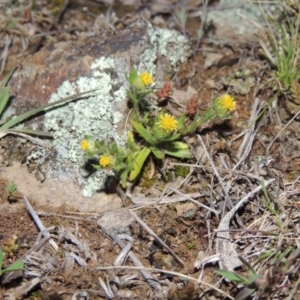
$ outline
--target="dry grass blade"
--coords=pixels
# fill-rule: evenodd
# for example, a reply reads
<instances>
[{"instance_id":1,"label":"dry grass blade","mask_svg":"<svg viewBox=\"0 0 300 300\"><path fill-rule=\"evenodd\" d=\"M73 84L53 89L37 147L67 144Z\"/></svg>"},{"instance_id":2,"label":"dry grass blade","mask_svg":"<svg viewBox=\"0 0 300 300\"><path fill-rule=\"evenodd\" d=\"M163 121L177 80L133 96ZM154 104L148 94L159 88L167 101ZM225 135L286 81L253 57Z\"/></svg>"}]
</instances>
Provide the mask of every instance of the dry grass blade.
<instances>
[{"instance_id":1,"label":"dry grass blade","mask_svg":"<svg viewBox=\"0 0 300 300\"><path fill-rule=\"evenodd\" d=\"M235 170L238 166L244 162L244 161L248 156L252 148L253 143L257 132L259 128L255 129L255 123L261 110L265 104L263 103L259 103L259 99L256 97L253 104L250 116L248 123L250 124L250 128L248 128L244 131L243 132L244 138L241 144L240 145L239 150L237 156L240 160L239 161L231 170ZM241 136L240 134L239 137Z\"/></svg>"},{"instance_id":2,"label":"dry grass blade","mask_svg":"<svg viewBox=\"0 0 300 300\"><path fill-rule=\"evenodd\" d=\"M145 230L156 239L157 242L163 247L168 250L173 257L183 266L185 266L184 262L180 259L170 247L158 237L152 229L144 222L131 210L129 210L130 213L140 225L142 225Z\"/></svg>"},{"instance_id":3,"label":"dry grass blade","mask_svg":"<svg viewBox=\"0 0 300 300\"><path fill-rule=\"evenodd\" d=\"M237 253L234 248L233 244L230 241L229 225L232 218L240 207L244 205L253 195L262 190L263 186L259 185L253 190L240 200L226 215L221 221L218 227L217 232L216 249L217 253L221 253L221 258L219 263L221 269L232 270L242 265ZM276 179L271 179L264 183L265 187L269 185Z\"/></svg>"},{"instance_id":4,"label":"dry grass blade","mask_svg":"<svg viewBox=\"0 0 300 300\"><path fill-rule=\"evenodd\" d=\"M40 278L35 278L31 280L30 280L14 290L13 292L9 292L4 295L5 297L11 300L19 299L22 298L23 295L25 295L34 288L40 283Z\"/></svg>"},{"instance_id":5,"label":"dry grass blade","mask_svg":"<svg viewBox=\"0 0 300 300\"><path fill-rule=\"evenodd\" d=\"M45 234L45 231L44 231L39 234L37 239L33 246L23 255L20 259L26 262L28 256L29 256L33 253L39 251L48 241L50 237L50 236L42 239L42 235ZM11 282L13 280L22 276L22 271L17 271L19 272L14 272L8 273L3 275L2 282L4 284ZM49 228L45 230L47 231L50 230L51 228L49 229Z\"/></svg>"},{"instance_id":6,"label":"dry grass blade","mask_svg":"<svg viewBox=\"0 0 300 300\"><path fill-rule=\"evenodd\" d=\"M299 111L294 115L292 119L289 120L287 124L285 124L285 125L278 133L269 144L266 149L266 153L268 153L270 149L276 140L291 123L298 117L300 113L300 108Z\"/></svg>"},{"instance_id":7,"label":"dry grass blade","mask_svg":"<svg viewBox=\"0 0 300 300\"><path fill-rule=\"evenodd\" d=\"M131 259L135 266L137 266L141 268L141 272L144 277L151 287L158 291L161 291L162 289L161 285L156 281L149 272L145 270L142 264L132 251L131 250L128 254L129 258ZM116 242L123 250L126 246L125 243L118 237L119 236L111 231L110 230L109 234Z\"/></svg>"},{"instance_id":8,"label":"dry grass blade","mask_svg":"<svg viewBox=\"0 0 300 300\"><path fill-rule=\"evenodd\" d=\"M25 138L34 144L44 147L46 143L46 142L40 139L29 136L31 135L25 134L23 133L28 130L24 129L21 129L22 132L18 132L18 130L8 130L0 131L0 139L5 136L9 134L11 134ZM54 137L52 135L46 132L42 131L41 132L41 136L50 138ZM37 135L37 132L39 132L34 130L29 134L32 134Z\"/></svg>"},{"instance_id":9,"label":"dry grass blade","mask_svg":"<svg viewBox=\"0 0 300 300\"><path fill-rule=\"evenodd\" d=\"M25 202L26 206L27 209L30 214L35 222L40 231L45 231L46 229L44 225L43 224L35 211L31 205L28 199L27 199L25 195L23 198ZM49 242L55 251L58 251L58 245L53 241L55 240L49 239ZM44 235L46 238L50 237L50 234L47 232L45 232Z\"/></svg>"},{"instance_id":10,"label":"dry grass blade","mask_svg":"<svg viewBox=\"0 0 300 300\"><path fill-rule=\"evenodd\" d=\"M114 294L111 289L109 285L106 285L106 284L100 275L98 278L98 281L101 287L102 287L106 294L109 299L112 299L114 296Z\"/></svg>"},{"instance_id":11,"label":"dry grass blade","mask_svg":"<svg viewBox=\"0 0 300 300\"><path fill-rule=\"evenodd\" d=\"M129 242L122 250L116 259L115 258L114 265L117 266L121 266L123 263L128 254L132 247L134 242L134 239L129 236L130 235L121 234L117 236L119 237L117 238L127 239Z\"/></svg>"},{"instance_id":12,"label":"dry grass blade","mask_svg":"<svg viewBox=\"0 0 300 300\"><path fill-rule=\"evenodd\" d=\"M105 270L118 269L122 269L127 270L125 269L139 270L148 271L152 272L168 274L172 275L177 276L183 279L188 280L197 284L202 284L211 289L214 290L228 298L233 300L235 299L225 292L217 288L217 287L203 281L198 282L198 279L191 277L181 273L161 269L153 268L138 267L122 266L111 266L107 267L97 267L94 269L99 270Z\"/></svg>"},{"instance_id":13,"label":"dry grass blade","mask_svg":"<svg viewBox=\"0 0 300 300\"><path fill-rule=\"evenodd\" d=\"M197 201L196 201L187 195L185 195L176 189L172 188L174 187L168 186L167 187L167 188L180 195L183 197L185 197L184 200L189 200L196 204L197 205L202 207L212 212L217 215L221 214L220 213L220 212L209 207ZM168 203L172 201L167 202L165 201L164 201L159 202L162 204L163 203ZM173 201L171 202L176 202L174 201Z\"/></svg>"},{"instance_id":14,"label":"dry grass blade","mask_svg":"<svg viewBox=\"0 0 300 300\"><path fill-rule=\"evenodd\" d=\"M222 188L224 194L227 201L231 208L232 206L233 208L233 204L231 199L225 186L224 185L223 180L220 175L213 161L213 160L209 154L202 139L200 135L197 135L197 136L201 143L207 157L211 165L218 180L220 185Z\"/></svg>"},{"instance_id":15,"label":"dry grass blade","mask_svg":"<svg viewBox=\"0 0 300 300\"><path fill-rule=\"evenodd\" d=\"M69 102L72 101L77 100L84 97L93 92L97 90L98 89L95 89L83 92L82 92L75 95L68 96L63 99L53 102L38 108L31 110L12 119L4 124L0 127L0 133L2 130L6 130L28 119L29 118L34 116L39 113L48 110L46 109L54 108L58 106L64 105Z\"/></svg>"},{"instance_id":16,"label":"dry grass blade","mask_svg":"<svg viewBox=\"0 0 300 300\"><path fill-rule=\"evenodd\" d=\"M195 201L194 198L200 198L204 196L204 194L197 192L193 193L180 195L180 193L178 193L179 195L178 196L166 197L161 197L163 198L157 197L152 197L154 198L143 196L136 197L127 192L126 194L131 201L135 204L140 205L145 205L158 204L156 203L163 204L180 202L188 200L192 200L191 199ZM196 201L196 204L199 205L199 202ZM172 190L173 189L168 187L168 188ZM202 206L201 203L200 206Z\"/></svg>"}]
</instances>

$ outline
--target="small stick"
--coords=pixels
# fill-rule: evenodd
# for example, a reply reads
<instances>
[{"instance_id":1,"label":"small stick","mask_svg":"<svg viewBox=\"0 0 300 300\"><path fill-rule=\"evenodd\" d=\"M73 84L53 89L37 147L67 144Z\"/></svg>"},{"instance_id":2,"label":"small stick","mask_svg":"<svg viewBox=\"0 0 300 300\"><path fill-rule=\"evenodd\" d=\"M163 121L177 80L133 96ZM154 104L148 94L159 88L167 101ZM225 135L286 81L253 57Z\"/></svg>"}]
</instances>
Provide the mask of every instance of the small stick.
<instances>
[{"instance_id":1,"label":"small stick","mask_svg":"<svg viewBox=\"0 0 300 300\"><path fill-rule=\"evenodd\" d=\"M39 217L31 205L28 199L27 199L25 195L23 198L25 202L26 206L27 209L30 214L35 222L40 231L45 231L44 236L44 237L49 238L49 242L50 244L57 253L58 249L58 246L53 239L50 238L50 233L44 230L46 230L46 229Z\"/></svg>"},{"instance_id":2,"label":"small stick","mask_svg":"<svg viewBox=\"0 0 300 300\"><path fill-rule=\"evenodd\" d=\"M145 230L155 238L164 248L168 250L171 254L181 265L185 267L185 265L183 261L177 256L173 250L162 241L148 225L144 222L131 210L129 210L130 214L134 217L139 224L143 226Z\"/></svg>"},{"instance_id":3,"label":"small stick","mask_svg":"<svg viewBox=\"0 0 300 300\"><path fill-rule=\"evenodd\" d=\"M156 290L160 291L162 288L159 282L156 281L148 271L144 267L140 261L131 250L128 254L128 255L134 264L136 266L140 268L141 272L146 280L149 284L151 286ZM117 234L115 234L111 231L109 232L108 233L112 239L113 238L116 242L122 249L126 248L126 244L119 238ZM120 267L121 266L116 266L116 268Z\"/></svg>"},{"instance_id":4,"label":"small stick","mask_svg":"<svg viewBox=\"0 0 300 300\"><path fill-rule=\"evenodd\" d=\"M185 197L185 200L189 200L196 204L197 205L198 205L216 214L216 215L220 214L220 212L205 205L195 200L187 195L184 194L179 191L168 185L167 188L176 193L182 196L183 197Z\"/></svg>"},{"instance_id":5,"label":"small stick","mask_svg":"<svg viewBox=\"0 0 300 300\"><path fill-rule=\"evenodd\" d=\"M129 266L110 266L106 267L96 267L93 269L100 270L111 270L120 269L127 270L125 269L134 270L146 270L152 272L163 273L178 276L179 278L188 280L196 284L202 284L213 290L214 290L225 296L227 298L234 300L234 298L222 290L217 288L216 285L210 284L203 281L198 281L198 279L186 275L182 273L178 273L178 272L160 269L154 268L137 267Z\"/></svg>"}]
</instances>

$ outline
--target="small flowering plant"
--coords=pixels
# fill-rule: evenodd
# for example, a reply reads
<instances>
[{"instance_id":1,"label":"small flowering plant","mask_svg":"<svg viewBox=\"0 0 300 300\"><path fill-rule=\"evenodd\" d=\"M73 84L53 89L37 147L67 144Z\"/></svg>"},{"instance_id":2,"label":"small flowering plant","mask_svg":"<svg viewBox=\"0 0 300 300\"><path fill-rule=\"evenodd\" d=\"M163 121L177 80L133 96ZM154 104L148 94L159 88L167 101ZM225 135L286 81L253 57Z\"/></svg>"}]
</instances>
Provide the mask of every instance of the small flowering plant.
<instances>
[{"instance_id":1,"label":"small flowering plant","mask_svg":"<svg viewBox=\"0 0 300 300\"><path fill-rule=\"evenodd\" d=\"M213 99L209 108L205 110L201 117L198 111L191 122L187 121L184 113L177 119L169 113L161 111L159 113L155 112L153 116L149 113L141 110L140 103L148 94L153 93L153 80L152 75L148 72L139 73L134 69L125 77L131 86L127 91L127 95L132 104L132 112L130 118L130 122L134 131L128 133L127 144L127 149L118 147L115 142L107 146L103 141L94 141L90 136L85 136L81 143L81 148L85 153L85 158L97 158L98 164L93 166L97 169L108 169L113 170L116 175L120 176L120 180L123 187L126 187L127 180L134 181L139 175L148 157L152 155L159 160L163 160L166 155L181 159L189 159L193 157L187 144L181 141L183 137L193 132L204 123L215 118L227 119L236 108L236 103L234 98L228 94L223 95Z\"/></svg>"},{"instance_id":2,"label":"small flowering plant","mask_svg":"<svg viewBox=\"0 0 300 300\"><path fill-rule=\"evenodd\" d=\"M217 98L213 101L213 108L216 114L216 116L222 119L227 119L236 108L236 102L234 98L228 94L225 94Z\"/></svg>"},{"instance_id":3,"label":"small flowering plant","mask_svg":"<svg viewBox=\"0 0 300 300\"><path fill-rule=\"evenodd\" d=\"M184 115L177 120L174 117L167 113L160 113L154 120L153 125L147 128L142 124L135 120L131 120L131 123L135 131L141 136L145 143L136 156L133 162L133 169L130 174L130 180L134 180L139 174L146 160L151 153L158 159L164 159L165 155L167 155L183 159L192 158L192 155L187 144L177 140L181 137L184 123Z\"/></svg>"},{"instance_id":4,"label":"small flowering plant","mask_svg":"<svg viewBox=\"0 0 300 300\"><path fill-rule=\"evenodd\" d=\"M139 104L142 99L147 95L153 92L153 88L152 90L151 86L153 83L153 78L151 74L149 72L145 71L139 74L138 73L136 69L133 69L126 78L128 82L131 86L131 89L126 90L128 98L132 101L133 108L133 112L132 115L136 118L138 118Z\"/></svg>"},{"instance_id":5,"label":"small flowering plant","mask_svg":"<svg viewBox=\"0 0 300 300\"><path fill-rule=\"evenodd\" d=\"M95 141L89 136L85 136L81 143L81 148L85 153L84 157L88 159L97 158L98 164L91 164L96 169L107 169L111 170L118 176L120 176L122 186L125 187L127 179L129 173L133 168L133 164L129 161L131 155L132 149L136 150L136 148L133 148L133 142L130 141L126 144L130 145L132 144L131 148L125 149L118 147L116 143L114 142L108 145L105 144L104 141Z\"/></svg>"}]
</instances>

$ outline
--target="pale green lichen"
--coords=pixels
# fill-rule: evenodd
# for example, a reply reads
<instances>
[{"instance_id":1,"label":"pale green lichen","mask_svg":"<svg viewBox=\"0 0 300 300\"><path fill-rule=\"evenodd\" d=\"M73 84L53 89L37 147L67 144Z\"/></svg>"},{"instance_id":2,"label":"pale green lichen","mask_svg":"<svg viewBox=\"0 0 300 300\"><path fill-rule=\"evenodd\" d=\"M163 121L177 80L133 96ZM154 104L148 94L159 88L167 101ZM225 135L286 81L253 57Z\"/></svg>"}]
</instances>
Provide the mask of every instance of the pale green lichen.
<instances>
[{"instance_id":1,"label":"pale green lichen","mask_svg":"<svg viewBox=\"0 0 300 300\"><path fill-rule=\"evenodd\" d=\"M168 29L162 28L157 28L153 29L149 28L150 41L160 55L168 57L171 65L175 70L180 64L186 62L188 58L191 54L191 48L188 40L185 36L180 34L175 30Z\"/></svg>"},{"instance_id":2,"label":"pale green lichen","mask_svg":"<svg viewBox=\"0 0 300 300\"><path fill-rule=\"evenodd\" d=\"M114 60L109 58L101 57L93 62L91 66L93 73L92 78L81 77L75 82L65 81L51 97L49 103L77 93L91 90L98 89L93 95L81 100L75 101L46 113L45 117L44 126L47 131L55 132L51 147L57 152L55 162L49 163L48 171L54 178L62 180L67 179L76 181L80 184L85 185L83 192L84 196L90 197L103 186L106 175L101 169L87 178L81 177L89 174L82 167L85 162L82 151L80 148L80 142L84 135L89 135L97 139L112 139L116 141L118 145L124 145L124 137L119 135L117 131L117 127L119 123L125 116L116 110L116 105L126 98L126 89L124 86L124 74L114 72L117 64L122 64L121 70L125 70L125 62L121 60Z\"/></svg>"},{"instance_id":3,"label":"pale green lichen","mask_svg":"<svg viewBox=\"0 0 300 300\"><path fill-rule=\"evenodd\" d=\"M167 58L174 72L181 63L186 62L188 58L191 54L191 48L188 39L184 36L180 34L175 30L154 27L148 22L148 34L152 47L148 48L142 53L140 63L138 67L139 70L146 70L155 76L157 65L156 66L157 59L157 55L163 56Z\"/></svg>"}]
</instances>

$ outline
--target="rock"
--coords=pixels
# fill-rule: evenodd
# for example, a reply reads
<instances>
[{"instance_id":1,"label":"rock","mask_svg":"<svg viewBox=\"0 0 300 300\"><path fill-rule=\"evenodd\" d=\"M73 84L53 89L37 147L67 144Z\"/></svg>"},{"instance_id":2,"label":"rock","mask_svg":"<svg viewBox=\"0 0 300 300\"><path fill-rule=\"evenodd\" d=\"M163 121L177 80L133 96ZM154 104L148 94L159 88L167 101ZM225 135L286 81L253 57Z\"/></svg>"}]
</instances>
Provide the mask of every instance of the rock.
<instances>
[{"instance_id":1,"label":"rock","mask_svg":"<svg viewBox=\"0 0 300 300\"><path fill-rule=\"evenodd\" d=\"M194 218L198 208L196 205L190 202L185 202L187 203L178 203L175 205L177 213L177 217L181 217L185 219L189 219L191 220Z\"/></svg>"},{"instance_id":2,"label":"rock","mask_svg":"<svg viewBox=\"0 0 300 300\"><path fill-rule=\"evenodd\" d=\"M115 140L119 146L124 145L124 138L126 134L124 126L128 111L127 107L126 90L128 86L125 76L133 68L150 71L155 77L156 81L162 80L166 74L166 70L172 73L180 63L186 61L190 53L190 49L187 39L174 30L155 28L145 21L139 21L126 30L117 33L109 37L91 37L77 42L71 41L58 43L37 53L21 64L12 77L10 83L14 99L9 109L10 113L19 114L39 106L56 101L71 95L98 88L97 92L90 96L67 104L48 111L43 115L26 122L25 127L47 131L53 134L53 139L49 140L45 146L37 148L26 157L26 164L31 165L36 165L46 178L43 185L47 186L47 182L54 182L59 190L68 190L65 195L74 198L81 197L78 192L78 188L82 191L83 196L91 197L102 189L109 172L101 170L95 172L87 171L84 167L85 162L80 146L80 142L86 134L96 139ZM57 201L54 193L50 200Z\"/></svg>"},{"instance_id":3,"label":"rock","mask_svg":"<svg viewBox=\"0 0 300 300\"><path fill-rule=\"evenodd\" d=\"M261 7L266 10L272 11L272 5L266 4L259 6L253 3L247 3L236 0L220 0L215 9L208 12L207 17L207 22L213 24L215 29L214 32L213 37L216 42L220 41L222 42L235 44L237 40L239 45L244 44L252 44L257 41L257 33L259 28L256 24L262 25L264 21Z\"/></svg>"},{"instance_id":4,"label":"rock","mask_svg":"<svg viewBox=\"0 0 300 300\"><path fill-rule=\"evenodd\" d=\"M104 230L107 234L111 235L120 234L126 234L131 235L130 226L134 224L135 220L128 210L123 209L123 210L116 211L105 214L100 218L97 221L97 225Z\"/></svg>"}]
</instances>

